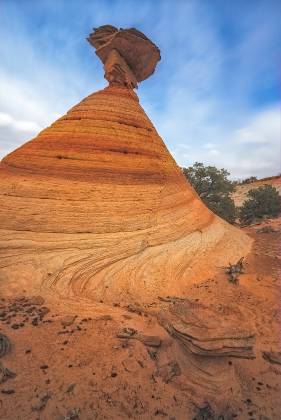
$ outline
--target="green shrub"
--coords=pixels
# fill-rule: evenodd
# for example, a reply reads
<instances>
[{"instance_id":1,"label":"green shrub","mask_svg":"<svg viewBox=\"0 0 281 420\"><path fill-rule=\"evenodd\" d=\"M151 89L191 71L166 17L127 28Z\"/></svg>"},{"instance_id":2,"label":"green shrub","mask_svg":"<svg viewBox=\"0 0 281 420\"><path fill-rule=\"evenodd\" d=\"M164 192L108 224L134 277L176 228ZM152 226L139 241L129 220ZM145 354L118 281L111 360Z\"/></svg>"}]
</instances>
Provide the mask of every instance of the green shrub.
<instances>
[{"instance_id":1,"label":"green shrub","mask_svg":"<svg viewBox=\"0 0 281 420\"><path fill-rule=\"evenodd\" d=\"M236 208L234 202L230 196L230 193L234 191L235 184L227 178L230 174L224 169L218 169L213 166L205 166L201 163L196 162L193 166L187 168L183 168L183 173L194 188L206 206L219 216L231 223L235 223L236 213Z\"/></svg>"},{"instance_id":2,"label":"green shrub","mask_svg":"<svg viewBox=\"0 0 281 420\"><path fill-rule=\"evenodd\" d=\"M271 218L277 217L281 211L281 198L278 192L275 188L270 185L266 185L258 188L249 190L247 196L249 197L244 203L240 209L240 219L241 223L245 224L249 224L254 222L259 221L266 217Z\"/></svg>"},{"instance_id":3,"label":"green shrub","mask_svg":"<svg viewBox=\"0 0 281 420\"><path fill-rule=\"evenodd\" d=\"M216 214L230 223L234 223L236 219L236 215L237 213L235 204L233 199L228 196L219 196L218 194L216 198L214 194L211 199L213 199L211 201L203 200L207 207L211 210Z\"/></svg>"}]
</instances>

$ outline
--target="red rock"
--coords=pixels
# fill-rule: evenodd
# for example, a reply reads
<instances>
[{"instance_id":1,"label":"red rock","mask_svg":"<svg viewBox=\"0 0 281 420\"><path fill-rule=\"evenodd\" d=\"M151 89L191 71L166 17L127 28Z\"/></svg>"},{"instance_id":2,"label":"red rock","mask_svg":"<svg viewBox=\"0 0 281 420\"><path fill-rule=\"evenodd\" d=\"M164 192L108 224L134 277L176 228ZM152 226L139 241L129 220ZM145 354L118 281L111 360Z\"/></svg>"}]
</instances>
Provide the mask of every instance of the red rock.
<instances>
[{"instance_id":1,"label":"red rock","mask_svg":"<svg viewBox=\"0 0 281 420\"><path fill-rule=\"evenodd\" d=\"M1 222L0 263L5 277L19 285L53 290L56 295L83 297L113 303L150 302L160 296L181 296L195 279L217 272L218 268L245 256L250 249L251 241L244 233L231 226L208 210L188 183L143 109L134 91L123 86L122 81L119 86L111 86L90 95L33 139L4 158L0 165L0 218ZM133 31L128 46L137 36L137 44L144 42L149 51L155 47L145 36ZM145 77L138 73L138 69L131 66L138 81ZM150 61L143 56L143 66L148 69ZM124 59L129 60L129 46L124 53Z\"/></svg>"},{"instance_id":2,"label":"red rock","mask_svg":"<svg viewBox=\"0 0 281 420\"><path fill-rule=\"evenodd\" d=\"M141 32L134 28L128 29L118 29L110 25L104 25L93 31L87 39L92 46L96 49L96 53L103 63L105 72L105 77L108 81L110 85L115 85L124 86L130 88L137 88L137 82L142 81L150 76L154 71L157 63L160 59L160 52L157 46L153 43Z\"/></svg>"}]
</instances>

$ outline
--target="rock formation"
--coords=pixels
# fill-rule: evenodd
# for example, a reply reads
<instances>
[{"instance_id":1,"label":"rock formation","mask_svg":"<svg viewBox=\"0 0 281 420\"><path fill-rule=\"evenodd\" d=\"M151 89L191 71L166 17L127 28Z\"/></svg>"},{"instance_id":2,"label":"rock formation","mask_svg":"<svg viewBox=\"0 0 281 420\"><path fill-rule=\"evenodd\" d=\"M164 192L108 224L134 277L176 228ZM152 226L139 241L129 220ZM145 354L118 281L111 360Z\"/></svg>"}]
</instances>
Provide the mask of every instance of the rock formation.
<instances>
[{"instance_id":1,"label":"rock formation","mask_svg":"<svg viewBox=\"0 0 281 420\"><path fill-rule=\"evenodd\" d=\"M0 194L1 244L0 273L11 285L15 282L31 289L40 287L53 291L55 296L85 298L107 302L150 302L159 295L183 295L188 292L189 284L212 274L222 266L247 254L251 243L248 237L216 216L206 208L187 181L139 103L137 96L131 87L151 74L160 56L157 47L136 29L122 30L106 26L95 31L89 38L104 63L110 86L87 97L33 139L4 158L0 167Z\"/></svg>"},{"instance_id":2,"label":"rock formation","mask_svg":"<svg viewBox=\"0 0 281 420\"><path fill-rule=\"evenodd\" d=\"M280 301L277 290L280 285L280 220L275 220L274 229L265 232L253 227L246 229L254 240L251 254L247 255L252 243L250 237L227 223L208 210L185 178L142 108L132 87L152 73L160 56L157 48L141 32L104 26L89 37L104 64L109 86L88 96L35 138L4 158L0 165L0 401L2 418L78 418L152 418L156 416L177 419L280 418ZM225 267L236 262L245 256L245 272L237 282L229 282Z\"/></svg>"},{"instance_id":3,"label":"rock formation","mask_svg":"<svg viewBox=\"0 0 281 420\"><path fill-rule=\"evenodd\" d=\"M133 89L137 87L137 83L147 78L154 72L156 64L160 59L160 52L157 46L150 41L144 34L134 28L128 29L118 29L110 25L106 25L94 30L87 39L92 46L96 49L96 53L103 63L105 72L105 77L108 81L110 85L115 85L122 86Z\"/></svg>"},{"instance_id":4,"label":"rock formation","mask_svg":"<svg viewBox=\"0 0 281 420\"><path fill-rule=\"evenodd\" d=\"M248 315L242 313L239 308L230 306L225 307L220 304L216 307L215 305L208 305L196 302L186 300L181 302L176 302L170 309L167 316L166 312L162 315L163 319L168 318L168 321L165 326L167 330L171 335L179 340L190 353L201 356L214 357L229 356L250 359L255 357L253 351L254 340L255 336L253 324L247 319ZM221 321L223 317L223 324Z\"/></svg>"}]
</instances>

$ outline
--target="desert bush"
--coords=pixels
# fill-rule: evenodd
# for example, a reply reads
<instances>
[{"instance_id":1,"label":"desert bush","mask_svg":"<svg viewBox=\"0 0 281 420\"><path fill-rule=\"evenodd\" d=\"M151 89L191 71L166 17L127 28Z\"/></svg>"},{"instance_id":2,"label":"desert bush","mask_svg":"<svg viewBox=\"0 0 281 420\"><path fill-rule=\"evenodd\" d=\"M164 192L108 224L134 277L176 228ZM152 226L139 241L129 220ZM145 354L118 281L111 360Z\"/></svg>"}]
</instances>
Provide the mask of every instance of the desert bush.
<instances>
[{"instance_id":1,"label":"desert bush","mask_svg":"<svg viewBox=\"0 0 281 420\"><path fill-rule=\"evenodd\" d=\"M262 220L264 218L275 218L280 214L281 210L281 198L278 192L275 188L270 185L265 185L258 188L249 190L247 195L248 199L244 203L240 209L239 215L241 223L245 224L249 224L258 221Z\"/></svg>"},{"instance_id":2,"label":"desert bush","mask_svg":"<svg viewBox=\"0 0 281 420\"><path fill-rule=\"evenodd\" d=\"M219 169L214 166L204 166L203 163L196 162L194 165L187 168L183 168L183 173L194 188L206 206L219 216L231 223L234 223L236 218L236 208L233 200L230 195L234 190L235 184L228 179L229 173L226 169Z\"/></svg>"},{"instance_id":3,"label":"desert bush","mask_svg":"<svg viewBox=\"0 0 281 420\"><path fill-rule=\"evenodd\" d=\"M245 179L240 181L240 184L247 184L252 183L258 180L257 177L253 176L246 178Z\"/></svg>"}]
</instances>

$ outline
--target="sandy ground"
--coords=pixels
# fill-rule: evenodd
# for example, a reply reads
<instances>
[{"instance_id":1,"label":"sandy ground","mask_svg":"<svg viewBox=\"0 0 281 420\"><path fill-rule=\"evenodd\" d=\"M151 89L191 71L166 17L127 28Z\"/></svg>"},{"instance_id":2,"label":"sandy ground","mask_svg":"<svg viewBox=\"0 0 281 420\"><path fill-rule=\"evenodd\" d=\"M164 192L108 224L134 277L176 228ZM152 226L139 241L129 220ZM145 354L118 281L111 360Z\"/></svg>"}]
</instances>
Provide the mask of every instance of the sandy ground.
<instances>
[{"instance_id":1,"label":"sandy ground","mask_svg":"<svg viewBox=\"0 0 281 420\"><path fill-rule=\"evenodd\" d=\"M11 340L11 351L0 359L0 373L4 366L17 375L4 381L0 385L0 418L5 420L66 419L152 419L156 418L177 419L243 419L276 420L281 419L281 361L266 360L263 356L263 351L280 352L280 254L281 218L245 229L255 241L251 253L246 259L245 274L241 275L239 285L230 284L222 268L215 278L205 278L193 285L183 294L192 301L228 305L238 304L239 308L245 308L255 327L256 341L254 348L255 358L251 360L225 357L224 368L229 374L220 378L220 371L216 372L217 380L221 379L221 392L212 398L204 388L205 384L191 380L197 374L188 357L187 351L160 325L157 313L166 309L167 303L160 301L152 302L150 308L143 308L140 312L135 308L122 308L117 303L111 306L84 300L74 301L54 301L53 297L43 295L38 291L44 300L29 296L28 290L5 290L5 284L0 284L0 333L5 334ZM154 337L150 343L144 340L117 338L118 332L124 328L131 328L142 334ZM272 226L275 231L267 233L257 232L264 226ZM225 396L230 379L236 386ZM219 400L224 400L224 408L220 408Z\"/></svg>"}]
</instances>

